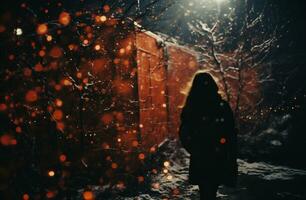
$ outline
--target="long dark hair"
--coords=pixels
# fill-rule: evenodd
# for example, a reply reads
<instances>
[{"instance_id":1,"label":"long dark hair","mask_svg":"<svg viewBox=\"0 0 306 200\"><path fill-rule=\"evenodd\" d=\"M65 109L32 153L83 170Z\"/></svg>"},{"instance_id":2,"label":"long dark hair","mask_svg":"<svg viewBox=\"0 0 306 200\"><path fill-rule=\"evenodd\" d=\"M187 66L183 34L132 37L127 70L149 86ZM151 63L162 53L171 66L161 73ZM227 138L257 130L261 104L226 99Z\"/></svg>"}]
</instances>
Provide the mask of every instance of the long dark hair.
<instances>
[{"instance_id":1,"label":"long dark hair","mask_svg":"<svg viewBox=\"0 0 306 200\"><path fill-rule=\"evenodd\" d=\"M215 81L212 76L208 73L204 72L198 72L194 77L192 83L191 89L190 89L185 103L184 108L188 108L199 107L199 106L204 107L208 104L210 108L213 105L215 105L221 101L221 97L218 93L218 87Z\"/></svg>"}]
</instances>

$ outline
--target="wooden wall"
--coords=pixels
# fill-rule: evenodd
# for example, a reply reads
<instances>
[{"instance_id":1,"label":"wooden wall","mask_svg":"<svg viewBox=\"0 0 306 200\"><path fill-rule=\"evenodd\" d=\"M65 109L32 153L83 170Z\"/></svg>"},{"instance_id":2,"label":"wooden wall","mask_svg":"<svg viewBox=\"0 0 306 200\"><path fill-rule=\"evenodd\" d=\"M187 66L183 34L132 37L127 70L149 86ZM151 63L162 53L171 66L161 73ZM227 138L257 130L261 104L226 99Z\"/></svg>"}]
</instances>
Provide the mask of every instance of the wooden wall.
<instances>
[{"instance_id":1,"label":"wooden wall","mask_svg":"<svg viewBox=\"0 0 306 200\"><path fill-rule=\"evenodd\" d=\"M178 128L180 123L179 117L181 112L181 106L183 105L185 98L183 91L191 80L198 67L196 56L185 48L175 45L159 46L158 37L153 34L145 32L138 32L136 36L137 62L138 76L138 87L140 114L140 122L141 141L144 146L149 148L162 142L164 139L177 137Z\"/></svg>"}]
</instances>

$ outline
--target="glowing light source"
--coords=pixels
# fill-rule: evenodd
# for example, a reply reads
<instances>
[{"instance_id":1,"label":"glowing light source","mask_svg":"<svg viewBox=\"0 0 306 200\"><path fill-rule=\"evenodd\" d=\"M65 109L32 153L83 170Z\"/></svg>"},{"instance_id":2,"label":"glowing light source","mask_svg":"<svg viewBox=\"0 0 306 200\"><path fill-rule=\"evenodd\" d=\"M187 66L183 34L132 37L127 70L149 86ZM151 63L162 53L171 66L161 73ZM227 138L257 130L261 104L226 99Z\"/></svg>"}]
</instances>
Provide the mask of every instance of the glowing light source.
<instances>
[{"instance_id":1,"label":"glowing light source","mask_svg":"<svg viewBox=\"0 0 306 200\"><path fill-rule=\"evenodd\" d=\"M107 125L111 124L111 123L113 120L113 115L111 113L108 113L104 114L101 118L101 122L102 120L103 124Z\"/></svg>"},{"instance_id":2,"label":"glowing light source","mask_svg":"<svg viewBox=\"0 0 306 200\"><path fill-rule=\"evenodd\" d=\"M226 139L225 138L221 138L220 141L221 144L225 144L226 143Z\"/></svg>"},{"instance_id":3,"label":"glowing light source","mask_svg":"<svg viewBox=\"0 0 306 200\"><path fill-rule=\"evenodd\" d=\"M55 174L56 173L52 170L51 170L49 171L48 172L48 176L53 177Z\"/></svg>"},{"instance_id":4,"label":"glowing light source","mask_svg":"<svg viewBox=\"0 0 306 200\"><path fill-rule=\"evenodd\" d=\"M22 199L25 200L29 200L30 198L30 197L26 192L24 195L23 193Z\"/></svg>"},{"instance_id":5,"label":"glowing light source","mask_svg":"<svg viewBox=\"0 0 306 200\"><path fill-rule=\"evenodd\" d=\"M51 191L49 191L46 193L46 197L49 199L54 198L56 196L55 192Z\"/></svg>"},{"instance_id":6,"label":"glowing light source","mask_svg":"<svg viewBox=\"0 0 306 200\"><path fill-rule=\"evenodd\" d=\"M67 79L63 79L62 81L63 85L68 86L72 85L72 82L71 81Z\"/></svg>"},{"instance_id":7,"label":"glowing light source","mask_svg":"<svg viewBox=\"0 0 306 200\"><path fill-rule=\"evenodd\" d=\"M107 17L105 16L101 16L100 19L101 22L105 22L107 19Z\"/></svg>"},{"instance_id":8,"label":"glowing light source","mask_svg":"<svg viewBox=\"0 0 306 200\"><path fill-rule=\"evenodd\" d=\"M144 181L144 177L142 176L138 176L138 182L143 182Z\"/></svg>"},{"instance_id":9,"label":"glowing light source","mask_svg":"<svg viewBox=\"0 0 306 200\"><path fill-rule=\"evenodd\" d=\"M60 47L56 46L54 47L50 50L49 55L54 58L60 58L63 54L62 49Z\"/></svg>"},{"instance_id":10,"label":"glowing light source","mask_svg":"<svg viewBox=\"0 0 306 200\"><path fill-rule=\"evenodd\" d=\"M60 110L55 110L53 114L54 119L57 120L61 120L63 117L63 112Z\"/></svg>"},{"instance_id":11,"label":"glowing light source","mask_svg":"<svg viewBox=\"0 0 306 200\"><path fill-rule=\"evenodd\" d=\"M4 146L14 145L14 143L15 143L13 138L9 135L7 134L5 134L1 136L0 139L0 144ZM16 142L17 144L17 141Z\"/></svg>"},{"instance_id":12,"label":"glowing light source","mask_svg":"<svg viewBox=\"0 0 306 200\"><path fill-rule=\"evenodd\" d=\"M84 39L82 43L83 46L88 46L89 44L89 40L85 39Z\"/></svg>"},{"instance_id":13,"label":"glowing light source","mask_svg":"<svg viewBox=\"0 0 306 200\"><path fill-rule=\"evenodd\" d=\"M63 105L63 101L60 99L56 99L55 102L56 106L61 107Z\"/></svg>"},{"instance_id":14,"label":"glowing light source","mask_svg":"<svg viewBox=\"0 0 306 200\"><path fill-rule=\"evenodd\" d=\"M70 23L71 19L70 14L66 12L62 12L59 16L59 21L62 25L66 26Z\"/></svg>"},{"instance_id":15,"label":"glowing light source","mask_svg":"<svg viewBox=\"0 0 306 200\"><path fill-rule=\"evenodd\" d=\"M116 163L112 163L111 166L112 169L117 169L118 168L118 164Z\"/></svg>"},{"instance_id":16,"label":"glowing light source","mask_svg":"<svg viewBox=\"0 0 306 200\"><path fill-rule=\"evenodd\" d=\"M138 155L138 157L140 160L144 160L145 158L145 154L141 153Z\"/></svg>"},{"instance_id":17,"label":"glowing light source","mask_svg":"<svg viewBox=\"0 0 306 200\"><path fill-rule=\"evenodd\" d=\"M3 111L7 109L7 105L3 103L1 104L0 105L0 111Z\"/></svg>"},{"instance_id":18,"label":"glowing light source","mask_svg":"<svg viewBox=\"0 0 306 200\"><path fill-rule=\"evenodd\" d=\"M59 160L62 162L65 162L67 158L66 155L62 154L59 156Z\"/></svg>"},{"instance_id":19,"label":"glowing light source","mask_svg":"<svg viewBox=\"0 0 306 200\"><path fill-rule=\"evenodd\" d=\"M48 30L48 26L45 24L42 24L38 25L37 29L37 33L40 35L42 35L46 34Z\"/></svg>"},{"instance_id":20,"label":"glowing light source","mask_svg":"<svg viewBox=\"0 0 306 200\"><path fill-rule=\"evenodd\" d=\"M132 143L133 148L134 147L137 147L138 145L138 141L134 140Z\"/></svg>"},{"instance_id":21,"label":"glowing light source","mask_svg":"<svg viewBox=\"0 0 306 200\"><path fill-rule=\"evenodd\" d=\"M102 48L101 47L98 43L97 45L94 46L96 47L94 47L96 51L98 51Z\"/></svg>"},{"instance_id":22,"label":"glowing light source","mask_svg":"<svg viewBox=\"0 0 306 200\"><path fill-rule=\"evenodd\" d=\"M164 164L165 167L169 167L170 166L170 162L169 161L165 161Z\"/></svg>"},{"instance_id":23,"label":"glowing light source","mask_svg":"<svg viewBox=\"0 0 306 200\"><path fill-rule=\"evenodd\" d=\"M110 11L110 6L108 5L104 5L103 7L103 11L107 13L108 12Z\"/></svg>"},{"instance_id":24,"label":"glowing light source","mask_svg":"<svg viewBox=\"0 0 306 200\"><path fill-rule=\"evenodd\" d=\"M93 200L94 198L94 196L93 192L89 191L85 191L83 194L83 196L84 200Z\"/></svg>"},{"instance_id":25,"label":"glowing light source","mask_svg":"<svg viewBox=\"0 0 306 200\"><path fill-rule=\"evenodd\" d=\"M78 79L82 78L82 73L81 72L77 72L76 76L78 77L76 78L80 78Z\"/></svg>"},{"instance_id":26,"label":"glowing light source","mask_svg":"<svg viewBox=\"0 0 306 200\"><path fill-rule=\"evenodd\" d=\"M16 28L14 32L15 32L15 34L19 36L23 34L23 32L21 28Z\"/></svg>"},{"instance_id":27,"label":"glowing light source","mask_svg":"<svg viewBox=\"0 0 306 200\"><path fill-rule=\"evenodd\" d=\"M38 98L37 92L34 90L29 90L26 94L25 98L27 102L33 102L37 100Z\"/></svg>"},{"instance_id":28,"label":"glowing light source","mask_svg":"<svg viewBox=\"0 0 306 200\"><path fill-rule=\"evenodd\" d=\"M156 151L156 148L154 146L150 148L150 152L152 153Z\"/></svg>"},{"instance_id":29,"label":"glowing light source","mask_svg":"<svg viewBox=\"0 0 306 200\"><path fill-rule=\"evenodd\" d=\"M15 128L16 133L21 133L22 131L21 127L19 126Z\"/></svg>"}]
</instances>

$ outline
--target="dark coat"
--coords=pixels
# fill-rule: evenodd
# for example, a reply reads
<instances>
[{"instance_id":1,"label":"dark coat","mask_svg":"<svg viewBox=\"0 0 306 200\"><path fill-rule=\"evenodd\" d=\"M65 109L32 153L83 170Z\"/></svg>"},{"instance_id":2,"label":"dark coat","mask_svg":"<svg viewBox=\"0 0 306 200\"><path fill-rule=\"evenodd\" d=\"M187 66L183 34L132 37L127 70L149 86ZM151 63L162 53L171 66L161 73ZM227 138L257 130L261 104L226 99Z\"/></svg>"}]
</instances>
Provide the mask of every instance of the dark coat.
<instances>
[{"instance_id":1,"label":"dark coat","mask_svg":"<svg viewBox=\"0 0 306 200\"><path fill-rule=\"evenodd\" d=\"M191 155L190 159L189 174L189 180L191 184L197 184L195 185L215 183L230 186L235 186L237 175L237 132L235 128L235 124L232 111L228 103L220 98L220 100L209 103L204 103L210 105L202 105L184 106L181 116L181 122L179 134L182 145Z\"/></svg>"}]
</instances>

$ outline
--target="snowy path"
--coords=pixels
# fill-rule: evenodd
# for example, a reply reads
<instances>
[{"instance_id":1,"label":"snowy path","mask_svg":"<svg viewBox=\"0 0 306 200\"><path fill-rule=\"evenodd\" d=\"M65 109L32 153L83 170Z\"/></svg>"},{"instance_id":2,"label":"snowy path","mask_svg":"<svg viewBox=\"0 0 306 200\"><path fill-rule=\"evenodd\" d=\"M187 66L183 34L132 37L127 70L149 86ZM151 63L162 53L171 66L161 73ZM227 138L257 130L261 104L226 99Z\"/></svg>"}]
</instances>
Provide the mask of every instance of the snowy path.
<instances>
[{"instance_id":1,"label":"snowy path","mask_svg":"<svg viewBox=\"0 0 306 200\"><path fill-rule=\"evenodd\" d=\"M249 163L243 160L238 160L239 166L239 171L238 186L236 189L226 188L220 188L218 194L220 200L261 200L268 199L266 200L280 199L291 200L296 199L306 199L306 171L268 164L263 162ZM170 195L174 191L179 190L180 195L174 196L170 199L194 200L199 198L198 193L198 187L190 185L187 182L189 157L186 151L180 148L177 148L177 144L170 141L163 153L168 157L169 157L172 165L169 170L173 178L169 181L166 176L162 174L155 178L156 181L160 180L160 188L154 190L162 196L166 194ZM154 198L154 197L150 199L162 199L161 197ZM149 199L151 198L139 198L142 199Z\"/></svg>"},{"instance_id":2,"label":"snowy path","mask_svg":"<svg viewBox=\"0 0 306 200\"><path fill-rule=\"evenodd\" d=\"M222 187L221 186L218 192L218 200L276 200L280 199L287 200L306 200L306 171L268 164L263 162L249 163L243 160L238 160L239 168L238 187L234 189ZM187 152L181 148L179 148L176 142L171 141L167 143L160 148L160 152L163 157L167 157L170 162L170 167L168 167L168 173L160 173L153 178L153 186L150 192L132 197L127 197L113 196L109 199L124 200L168 200L172 199L179 200L199 200L198 187L196 186L189 185L187 181L189 156ZM98 188L92 188L98 200L101 190Z\"/></svg>"}]
</instances>

